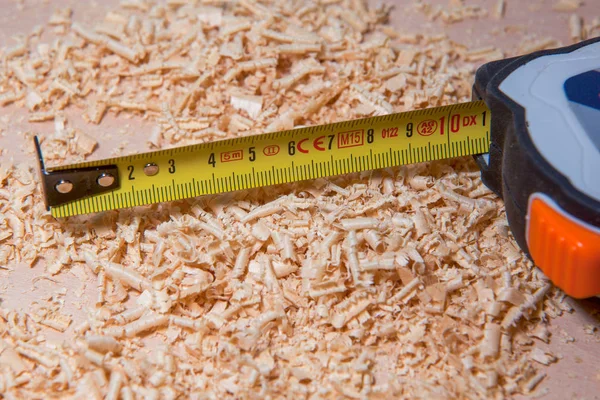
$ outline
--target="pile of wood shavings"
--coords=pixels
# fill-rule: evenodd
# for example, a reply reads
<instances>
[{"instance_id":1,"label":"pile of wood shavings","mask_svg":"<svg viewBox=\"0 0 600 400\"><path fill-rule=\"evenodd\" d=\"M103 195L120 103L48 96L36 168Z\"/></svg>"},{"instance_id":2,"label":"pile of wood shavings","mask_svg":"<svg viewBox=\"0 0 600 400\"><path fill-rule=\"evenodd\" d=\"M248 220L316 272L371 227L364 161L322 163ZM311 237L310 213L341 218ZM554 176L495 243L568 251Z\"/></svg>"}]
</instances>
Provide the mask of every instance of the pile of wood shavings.
<instances>
[{"instance_id":1,"label":"pile of wood shavings","mask_svg":"<svg viewBox=\"0 0 600 400\"><path fill-rule=\"evenodd\" d=\"M524 256L509 234L502 203L482 185L478 172L467 158L332 178L56 221L46 212L33 171L24 164L0 166L0 269L45 261L46 280L72 273L88 286L77 290L88 317L77 324L63 311L65 288L29 312L0 308L0 392L17 397L73 395L77 398L150 398L287 397L416 398L499 397L533 391L545 375L541 368L557 360L540 344L549 342L548 320L571 308ZM159 4L128 0L95 26L80 26L67 10L58 11L49 22L58 39L51 43L40 42L38 29L24 43L3 51L0 103L28 107L31 121L55 120L55 134L44 138L44 148L54 162L84 158L95 151L96 139L69 127L62 109L70 105L84 109L89 123L98 124L107 112L140 114L157 124L148 140L151 147L169 146L469 100L474 69L468 49L440 36L397 34L384 25L387 9L371 10L359 1L285 2L237 2L197 4L174 0ZM66 333L70 339L59 344L44 339L48 329Z\"/></svg>"}]
</instances>

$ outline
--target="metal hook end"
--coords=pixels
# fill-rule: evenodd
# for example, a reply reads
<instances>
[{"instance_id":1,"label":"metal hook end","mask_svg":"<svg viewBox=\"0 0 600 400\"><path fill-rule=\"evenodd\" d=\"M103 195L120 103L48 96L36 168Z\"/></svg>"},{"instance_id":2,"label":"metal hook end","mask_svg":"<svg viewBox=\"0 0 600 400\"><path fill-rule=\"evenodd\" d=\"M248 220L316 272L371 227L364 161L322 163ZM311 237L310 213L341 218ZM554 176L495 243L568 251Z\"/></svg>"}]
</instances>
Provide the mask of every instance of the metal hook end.
<instances>
[{"instance_id":1,"label":"metal hook end","mask_svg":"<svg viewBox=\"0 0 600 400\"><path fill-rule=\"evenodd\" d=\"M52 207L78 200L87 197L111 191L120 187L118 169L116 165L111 165L87 167L76 167L47 171L45 165L39 139L36 135L34 141L35 148L39 164L39 174L43 191L45 206L48 211ZM110 176L110 180L106 178Z\"/></svg>"},{"instance_id":2,"label":"metal hook end","mask_svg":"<svg viewBox=\"0 0 600 400\"><path fill-rule=\"evenodd\" d=\"M34 144L39 164L39 175L42 186L44 197L44 201L47 212L50 210L50 206L48 202L46 182L45 175L47 174L46 172L45 165L41 148L40 142L37 134L34 138Z\"/></svg>"}]
</instances>

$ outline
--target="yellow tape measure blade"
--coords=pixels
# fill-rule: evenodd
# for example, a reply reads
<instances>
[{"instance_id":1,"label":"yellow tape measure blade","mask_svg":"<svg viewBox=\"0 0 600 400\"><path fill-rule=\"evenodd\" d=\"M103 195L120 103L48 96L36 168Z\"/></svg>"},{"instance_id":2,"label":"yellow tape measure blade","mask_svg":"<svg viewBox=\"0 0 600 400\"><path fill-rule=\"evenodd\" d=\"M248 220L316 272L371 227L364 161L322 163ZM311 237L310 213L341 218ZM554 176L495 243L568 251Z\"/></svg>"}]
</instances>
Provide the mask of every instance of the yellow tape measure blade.
<instances>
[{"instance_id":1,"label":"yellow tape measure blade","mask_svg":"<svg viewBox=\"0 0 600 400\"><path fill-rule=\"evenodd\" d=\"M489 135L490 111L482 101L473 102L342 122L232 139L61 167L52 171L115 164L119 172L120 188L107 193L87 197L51 208L52 216L63 217L155 203L297 181L447 158L485 153L489 151Z\"/></svg>"}]
</instances>

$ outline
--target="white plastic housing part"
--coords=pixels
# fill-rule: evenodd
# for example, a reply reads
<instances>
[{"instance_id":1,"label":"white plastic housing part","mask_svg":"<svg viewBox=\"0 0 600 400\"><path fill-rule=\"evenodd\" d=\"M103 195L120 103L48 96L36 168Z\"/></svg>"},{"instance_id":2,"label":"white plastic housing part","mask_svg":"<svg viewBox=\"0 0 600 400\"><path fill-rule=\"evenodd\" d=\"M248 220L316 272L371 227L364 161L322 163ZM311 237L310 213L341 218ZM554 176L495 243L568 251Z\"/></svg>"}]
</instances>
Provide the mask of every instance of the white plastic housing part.
<instances>
[{"instance_id":1,"label":"white plastic housing part","mask_svg":"<svg viewBox=\"0 0 600 400\"><path fill-rule=\"evenodd\" d=\"M600 68L600 42L596 42L570 53L549 55L535 59L517 68L500 84L499 89L525 109L525 116L532 141L537 150L553 167L567 178L576 189L600 202L600 150L592 140L569 105L569 101L564 90L564 82L571 77L592 70ZM600 113L598 123L599 130L595 133L600 135Z\"/></svg>"}]
</instances>

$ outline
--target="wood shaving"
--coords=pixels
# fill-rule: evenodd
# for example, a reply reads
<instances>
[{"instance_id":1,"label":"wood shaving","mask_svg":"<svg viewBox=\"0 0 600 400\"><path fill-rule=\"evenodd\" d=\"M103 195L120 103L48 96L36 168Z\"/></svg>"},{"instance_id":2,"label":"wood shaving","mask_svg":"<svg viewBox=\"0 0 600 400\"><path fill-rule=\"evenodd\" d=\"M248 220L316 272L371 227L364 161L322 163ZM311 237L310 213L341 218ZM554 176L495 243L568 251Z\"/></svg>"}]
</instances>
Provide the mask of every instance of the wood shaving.
<instances>
[{"instance_id":1,"label":"wood shaving","mask_svg":"<svg viewBox=\"0 0 600 400\"><path fill-rule=\"evenodd\" d=\"M80 132L76 138L78 147L83 155L86 156L92 153L95 149L97 145L97 141L93 138L85 134Z\"/></svg>"},{"instance_id":2,"label":"wood shaving","mask_svg":"<svg viewBox=\"0 0 600 400\"><path fill-rule=\"evenodd\" d=\"M43 283L60 287L63 278L80 282L80 315L64 313L64 293L42 300L28 313L0 307L0 385L6 398L66 397L107 399L162 398L269 398L463 398L503 398L533 392L545 377L544 366L558 360L540 347L553 340L546 325L568 307L517 247L508 232L503 203L484 187L472 159L463 158L334 177L56 221L49 217L30 165L0 164L0 268L10 276L42 259L47 267ZM54 131L40 134L48 161L58 164L92 155L104 138L72 128L66 116L76 108L90 124L103 124L108 113L118 118L143 117L153 126L145 140L155 149L439 105L469 101L474 69L484 60L504 57L504 49L485 47L468 49L442 35L396 31L384 24L389 8L370 8L361 0L287 1L165 1L125 0L91 27L80 24L68 9L56 11L50 21L56 36L54 43L22 41L3 51L0 105L27 109L29 122L53 121ZM431 19L447 24L489 15L485 8L453 0L448 8L418 2L414 7ZM518 51L527 52L556 46L556 40L526 37ZM587 27L571 22L571 35L575 41L600 26L597 20ZM498 0L490 15L502 19L507 2ZM576 1L559 1L555 7L572 12ZM62 334L61 342L48 340L48 334Z\"/></svg>"},{"instance_id":3,"label":"wood shaving","mask_svg":"<svg viewBox=\"0 0 600 400\"><path fill-rule=\"evenodd\" d=\"M256 117L260 114L262 107L262 96L257 96L237 94L231 96L231 105L236 109L240 110L244 110L252 119L256 119Z\"/></svg>"},{"instance_id":4,"label":"wood shaving","mask_svg":"<svg viewBox=\"0 0 600 400\"><path fill-rule=\"evenodd\" d=\"M553 4L552 9L556 11L563 12L571 12L577 10L583 3L583 1L579 0L560 0Z\"/></svg>"},{"instance_id":5,"label":"wood shaving","mask_svg":"<svg viewBox=\"0 0 600 400\"><path fill-rule=\"evenodd\" d=\"M583 26L581 17L576 14L572 14L569 18L569 27L571 40L575 43L581 41L583 38Z\"/></svg>"},{"instance_id":6,"label":"wood shaving","mask_svg":"<svg viewBox=\"0 0 600 400\"><path fill-rule=\"evenodd\" d=\"M493 17L496 19L501 19L504 17L506 10L506 1L504 0L497 0L496 4L493 11Z\"/></svg>"},{"instance_id":7,"label":"wood shaving","mask_svg":"<svg viewBox=\"0 0 600 400\"><path fill-rule=\"evenodd\" d=\"M530 357L532 360L544 365L548 365L555 361L556 361L556 357L555 357L551 354L548 353L537 347L532 350Z\"/></svg>"},{"instance_id":8,"label":"wood shaving","mask_svg":"<svg viewBox=\"0 0 600 400\"><path fill-rule=\"evenodd\" d=\"M444 23L449 24L457 23L466 19L478 19L487 16L487 10L477 5L466 5L461 2L453 2L456 4L451 4L449 8L444 8L440 5L435 6L425 3L418 2L414 4L415 8L425 14L430 20L434 21L440 18Z\"/></svg>"},{"instance_id":9,"label":"wood shaving","mask_svg":"<svg viewBox=\"0 0 600 400\"><path fill-rule=\"evenodd\" d=\"M532 41L527 41L520 46L519 51L523 53L523 54L527 54L531 52L558 47L558 42L554 39L550 38L541 39Z\"/></svg>"}]
</instances>

